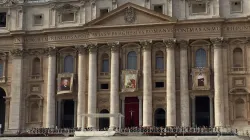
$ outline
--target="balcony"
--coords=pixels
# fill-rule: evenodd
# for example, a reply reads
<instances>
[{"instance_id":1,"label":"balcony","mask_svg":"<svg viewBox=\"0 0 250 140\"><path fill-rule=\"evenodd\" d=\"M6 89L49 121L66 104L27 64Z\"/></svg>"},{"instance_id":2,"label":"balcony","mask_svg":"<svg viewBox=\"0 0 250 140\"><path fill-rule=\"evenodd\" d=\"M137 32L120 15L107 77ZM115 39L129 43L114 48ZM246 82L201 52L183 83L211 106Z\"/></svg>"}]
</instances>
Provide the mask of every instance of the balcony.
<instances>
[{"instance_id":1,"label":"balcony","mask_svg":"<svg viewBox=\"0 0 250 140\"><path fill-rule=\"evenodd\" d=\"M100 76L105 76L103 77L109 76L109 72L100 72Z\"/></svg>"},{"instance_id":2,"label":"balcony","mask_svg":"<svg viewBox=\"0 0 250 140\"><path fill-rule=\"evenodd\" d=\"M230 71L231 74L246 74L247 72L247 68L243 67L232 67Z\"/></svg>"},{"instance_id":3,"label":"balcony","mask_svg":"<svg viewBox=\"0 0 250 140\"><path fill-rule=\"evenodd\" d=\"M51 1L54 1L52 0L26 0L26 3L43 3Z\"/></svg>"},{"instance_id":4,"label":"balcony","mask_svg":"<svg viewBox=\"0 0 250 140\"><path fill-rule=\"evenodd\" d=\"M33 81L37 81L42 80L42 76L39 74L35 75L31 75L29 78L29 80Z\"/></svg>"}]
</instances>

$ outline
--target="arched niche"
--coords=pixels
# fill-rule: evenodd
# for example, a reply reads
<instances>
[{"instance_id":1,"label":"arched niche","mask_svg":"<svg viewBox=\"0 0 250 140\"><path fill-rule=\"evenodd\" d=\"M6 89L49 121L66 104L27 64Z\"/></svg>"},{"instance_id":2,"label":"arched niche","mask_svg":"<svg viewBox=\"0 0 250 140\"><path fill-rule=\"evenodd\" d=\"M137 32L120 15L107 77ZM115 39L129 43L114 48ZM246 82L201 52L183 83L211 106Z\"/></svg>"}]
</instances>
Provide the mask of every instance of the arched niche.
<instances>
[{"instance_id":1,"label":"arched niche","mask_svg":"<svg viewBox=\"0 0 250 140\"><path fill-rule=\"evenodd\" d=\"M69 65L71 66L72 65L73 69L73 73L76 73L77 71L76 65L77 59L77 50L75 48L71 47L66 47L64 48L63 48L58 51L59 53L58 65L60 66L58 66L59 70L57 70L61 73L65 73L65 68L68 66L65 66L65 59L70 56L72 56L73 60L72 59L73 63L73 64Z\"/></svg>"}]
</instances>

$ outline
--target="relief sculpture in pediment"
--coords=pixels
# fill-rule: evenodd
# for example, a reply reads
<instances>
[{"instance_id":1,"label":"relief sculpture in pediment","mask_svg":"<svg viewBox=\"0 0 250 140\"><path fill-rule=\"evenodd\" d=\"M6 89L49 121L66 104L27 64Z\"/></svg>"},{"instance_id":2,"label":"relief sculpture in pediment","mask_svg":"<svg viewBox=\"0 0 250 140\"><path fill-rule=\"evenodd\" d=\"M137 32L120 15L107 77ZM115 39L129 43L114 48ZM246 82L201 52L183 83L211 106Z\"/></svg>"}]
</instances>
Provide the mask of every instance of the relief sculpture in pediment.
<instances>
[{"instance_id":1,"label":"relief sculpture in pediment","mask_svg":"<svg viewBox=\"0 0 250 140\"><path fill-rule=\"evenodd\" d=\"M128 23L131 24L135 22L136 18L136 13L135 9L131 7L127 7L125 10L124 20Z\"/></svg>"}]
</instances>

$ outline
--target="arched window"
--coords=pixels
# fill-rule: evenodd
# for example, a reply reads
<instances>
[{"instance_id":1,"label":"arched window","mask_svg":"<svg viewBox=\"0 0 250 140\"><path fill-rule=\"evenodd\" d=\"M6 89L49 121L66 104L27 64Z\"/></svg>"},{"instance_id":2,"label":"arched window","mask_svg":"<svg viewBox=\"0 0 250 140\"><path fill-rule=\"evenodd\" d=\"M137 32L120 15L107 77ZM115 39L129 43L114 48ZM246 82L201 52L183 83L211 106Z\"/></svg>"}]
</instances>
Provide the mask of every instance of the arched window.
<instances>
[{"instance_id":1,"label":"arched window","mask_svg":"<svg viewBox=\"0 0 250 140\"><path fill-rule=\"evenodd\" d=\"M0 60L0 77L1 77L5 76L3 75L4 67L4 61L2 60Z\"/></svg>"},{"instance_id":2,"label":"arched window","mask_svg":"<svg viewBox=\"0 0 250 140\"><path fill-rule=\"evenodd\" d=\"M38 122L39 120L39 105L37 103L33 103L30 107L30 111L31 109L30 114L31 112L30 117L30 121L33 122Z\"/></svg>"},{"instance_id":3,"label":"arched window","mask_svg":"<svg viewBox=\"0 0 250 140\"><path fill-rule=\"evenodd\" d=\"M102 68L101 72L109 72L109 58L108 53L107 55L106 53L102 55Z\"/></svg>"},{"instance_id":4,"label":"arched window","mask_svg":"<svg viewBox=\"0 0 250 140\"><path fill-rule=\"evenodd\" d=\"M74 71L74 59L72 55L69 55L65 57L64 60L64 72L73 73Z\"/></svg>"},{"instance_id":5,"label":"arched window","mask_svg":"<svg viewBox=\"0 0 250 140\"><path fill-rule=\"evenodd\" d=\"M36 57L36 58L33 59L32 68L32 75L40 75L40 59Z\"/></svg>"},{"instance_id":6,"label":"arched window","mask_svg":"<svg viewBox=\"0 0 250 140\"><path fill-rule=\"evenodd\" d=\"M235 48L233 51L233 67L243 67L243 53L241 48Z\"/></svg>"},{"instance_id":7,"label":"arched window","mask_svg":"<svg viewBox=\"0 0 250 140\"><path fill-rule=\"evenodd\" d=\"M157 59L155 59L156 63L156 69L159 70L163 70L164 68L164 55L162 51L157 51L156 54L155 58Z\"/></svg>"},{"instance_id":8,"label":"arched window","mask_svg":"<svg viewBox=\"0 0 250 140\"><path fill-rule=\"evenodd\" d=\"M132 51L128 53L127 58L127 69L137 69L137 56L136 52Z\"/></svg>"},{"instance_id":9,"label":"arched window","mask_svg":"<svg viewBox=\"0 0 250 140\"><path fill-rule=\"evenodd\" d=\"M195 56L196 56L195 59L195 66L198 67L206 67L207 65L206 51L203 49L201 48L197 50Z\"/></svg>"},{"instance_id":10,"label":"arched window","mask_svg":"<svg viewBox=\"0 0 250 140\"><path fill-rule=\"evenodd\" d=\"M241 99L237 99L235 102L235 111L236 115L235 113L236 118L246 118L244 117L245 111L245 106L244 108L245 101L244 100L240 98Z\"/></svg>"}]
</instances>

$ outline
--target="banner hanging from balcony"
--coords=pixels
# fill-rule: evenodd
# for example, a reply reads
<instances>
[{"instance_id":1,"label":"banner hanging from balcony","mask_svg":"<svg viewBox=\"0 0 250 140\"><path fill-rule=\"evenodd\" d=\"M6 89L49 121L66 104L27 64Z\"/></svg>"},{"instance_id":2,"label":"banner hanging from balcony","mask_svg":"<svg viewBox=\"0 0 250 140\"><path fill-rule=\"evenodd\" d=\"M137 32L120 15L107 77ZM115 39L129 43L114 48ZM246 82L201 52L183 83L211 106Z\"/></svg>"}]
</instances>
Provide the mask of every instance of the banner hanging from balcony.
<instances>
[{"instance_id":1,"label":"banner hanging from balcony","mask_svg":"<svg viewBox=\"0 0 250 140\"><path fill-rule=\"evenodd\" d=\"M123 70L122 73L122 92L133 92L137 90L138 88L138 70Z\"/></svg>"},{"instance_id":2,"label":"banner hanging from balcony","mask_svg":"<svg viewBox=\"0 0 250 140\"><path fill-rule=\"evenodd\" d=\"M73 89L73 80L74 74L70 73L61 73L63 74L58 74L58 83L57 94L72 93Z\"/></svg>"}]
</instances>

